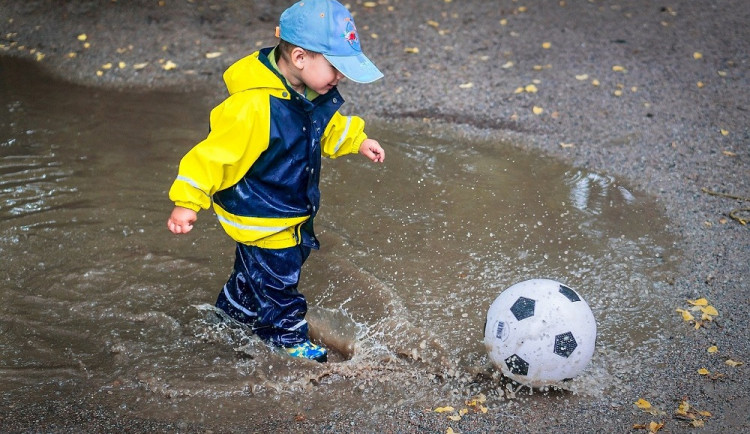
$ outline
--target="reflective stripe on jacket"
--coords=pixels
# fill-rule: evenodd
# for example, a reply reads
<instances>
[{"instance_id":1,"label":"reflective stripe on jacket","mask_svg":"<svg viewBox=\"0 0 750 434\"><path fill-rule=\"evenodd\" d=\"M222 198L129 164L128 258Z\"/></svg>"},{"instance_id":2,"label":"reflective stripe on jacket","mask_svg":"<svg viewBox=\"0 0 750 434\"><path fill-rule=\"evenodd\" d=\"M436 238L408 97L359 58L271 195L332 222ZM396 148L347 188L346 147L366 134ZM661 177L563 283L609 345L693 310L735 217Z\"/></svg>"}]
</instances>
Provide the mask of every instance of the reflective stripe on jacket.
<instances>
[{"instance_id":1,"label":"reflective stripe on jacket","mask_svg":"<svg viewBox=\"0 0 750 434\"><path fill-rule=\"evenodd\" d=\"M287 87L266 58L272 49L267 48L241 59L226 70L224 77L230 96L210 112L210 135L188 152L181 160L177 177L168 193L175 205L196 210L207 209L211 203L225 231L237 242L267 248L282 248L294 246L300 242L300 227L317 213L319 206L319 175L322 155L332 158L358 152L359 146L366 138L363 119L355 116L343 116L337 111L344 101L336 88L309 101Z\"/></svg>"}]
</instances>

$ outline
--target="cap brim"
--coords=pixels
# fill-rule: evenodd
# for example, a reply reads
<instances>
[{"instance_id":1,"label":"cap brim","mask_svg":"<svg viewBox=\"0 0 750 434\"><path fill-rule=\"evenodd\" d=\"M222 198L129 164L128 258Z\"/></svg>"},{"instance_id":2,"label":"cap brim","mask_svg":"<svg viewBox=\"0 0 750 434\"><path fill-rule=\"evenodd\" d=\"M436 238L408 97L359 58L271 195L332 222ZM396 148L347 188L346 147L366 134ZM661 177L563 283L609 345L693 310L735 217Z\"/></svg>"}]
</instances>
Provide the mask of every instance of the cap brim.
<instances>
[{"instance_id":1,"label":"cap brim","mask_svg":"<svg viewBox=\"0 0 750 434\"><path fill-rule=\"evenodd\" d=\"M376 81L384 76L382 72L363 54L359 54L354 56L342 56L328 55L324 54L325 58L339 71L350 80L359 83L370 83Z\"/></svg>"}]
</instances>

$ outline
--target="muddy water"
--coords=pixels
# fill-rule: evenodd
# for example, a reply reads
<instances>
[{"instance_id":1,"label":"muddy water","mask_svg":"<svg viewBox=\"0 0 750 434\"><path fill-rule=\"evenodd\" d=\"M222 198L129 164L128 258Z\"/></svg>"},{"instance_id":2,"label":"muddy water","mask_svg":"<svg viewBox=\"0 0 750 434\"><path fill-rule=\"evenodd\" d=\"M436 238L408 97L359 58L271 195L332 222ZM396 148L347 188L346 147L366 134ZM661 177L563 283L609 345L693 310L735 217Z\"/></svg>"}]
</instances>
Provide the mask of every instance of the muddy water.
<instances>
[{"instance_id":1,"label":"muddy water","mask_svg":"<svg viewBox=\"0 0 750 434\"><path fill-rule=\"evenodd\" d=\"M387 148L387 164L375 166L356 156L324 163L322 211L315 223L324 247L305 265L302 289L312 306L309 318L314 336L337 351L328 365L292 360L269 349L243 328L225 320L210 306L232 267L234 248L209 211L202 213L195 231L177 238L164 228L170 206L166 194L182 154L205 135L210 102L202 96L164 93L130 94L83 88L53 80L27 64L0 58L0 255L0 393L4 405L22 405L56 399L100 404L123 416L209 422L228 416L239 424L238 414L317 418L355 411L373 412L397 406L460 405L462 398L481 392L489 395L489 406L502 406L511 395L485 356L481 334L487 307L501 290L521 280L538 277L558 279L577 289L590 303L599 325L598 347L588 371L565 386L564 397L616 396L647 354L655 354L674 325L669 316L654 313L668 284L676 256L657 203L609 176L580 170L493 142L468 142L449 130L416 130L397 125L374 125L369 132Z\"/></svg>"}]
</instances>

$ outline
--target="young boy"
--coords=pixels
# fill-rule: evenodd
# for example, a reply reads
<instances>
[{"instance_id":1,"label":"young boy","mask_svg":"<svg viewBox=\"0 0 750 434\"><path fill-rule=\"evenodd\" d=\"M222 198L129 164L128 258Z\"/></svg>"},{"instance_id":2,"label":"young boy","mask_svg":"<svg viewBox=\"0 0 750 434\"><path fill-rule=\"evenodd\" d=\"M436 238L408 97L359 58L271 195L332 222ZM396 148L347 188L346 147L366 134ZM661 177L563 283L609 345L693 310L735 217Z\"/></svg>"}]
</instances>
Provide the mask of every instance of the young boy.
<instances>
[{"instance_id":1,"label":"young boy","mask_svg":"<svg viewBox=\"0 0 750 434\"><path fill-rule=\"evenodd\" d=\"M372 82L384 76L362 52L352 16L344 6L334 0L302 0L281 14L277 35L282 39L277 47L260 50L228 67L224 77L230 96L210 113L210 134L186 154L180 163L178 175L169 192L169 197L176 204L166 225L172 233L181 234L191 231L200 209L207 209L212 203L222 227L237 243L234 269L215 304L238 321L248 324L259 337L275 346L284 348L289 355L325 362L328 350L310 342L305 317L307 310L306 298L297 291L301 268L311 250L320 248L313 230L313 220L318 211L321 155L332 158L358 152L375 162L384 162L384 151L377 141L366 137L362 118L342 115L337 111L344 101L335 86L343 77L362 83Z\"/></svg>"}]
</instances>

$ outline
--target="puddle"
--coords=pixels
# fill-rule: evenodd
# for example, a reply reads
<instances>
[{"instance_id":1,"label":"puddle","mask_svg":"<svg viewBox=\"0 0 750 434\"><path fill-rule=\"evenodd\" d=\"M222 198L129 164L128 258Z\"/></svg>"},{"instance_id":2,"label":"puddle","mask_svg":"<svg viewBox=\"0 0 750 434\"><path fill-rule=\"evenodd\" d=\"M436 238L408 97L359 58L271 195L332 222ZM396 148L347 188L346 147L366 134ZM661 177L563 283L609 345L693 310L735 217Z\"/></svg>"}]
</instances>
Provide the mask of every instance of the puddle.
<instances>
[{"instance_id":1,"label":"puddle","mask_svg":"<svg viewBox=\"0 0 750 434\"><path fill-rule=\"evenodd\" d=\"M610 176L584 171L498 143L464 141L447 129L424 134L398 125L373 125L369 132L388 149L385 165L370 165L360 156L324 162L322 210L315 223L324 247L311 255L304 269L302 287L311 304L310 323L316 336L338 351L332 362L324 365L290 359L275 353L238 325L224 321L211 306L233 265L234 246L208 211L201 214L196 230L184 238L171 235L164 225L171 207L166 195L182 153L205 135L211 103L203 96L157 93L122 93L75 86L48 78L26 63L0 57L0 99L5 114L0 122L0 287L0 396L16 406L64 398L99 403L126 417L207 422L242 413L311 418L360 411L371 413L403 405L427 408L461 402L464 397L485 392L490 406L502 406L511 395L486 357L481 337L487 308L500 290L528 278L550 278L564 282L585 296L598 321L598 344L592 363L583 375L566 385L565 396L617 396L646 354L654 353L676 324L650 312L667 290L676 257L659 204Z\"/></svg>"}]
</instances>

